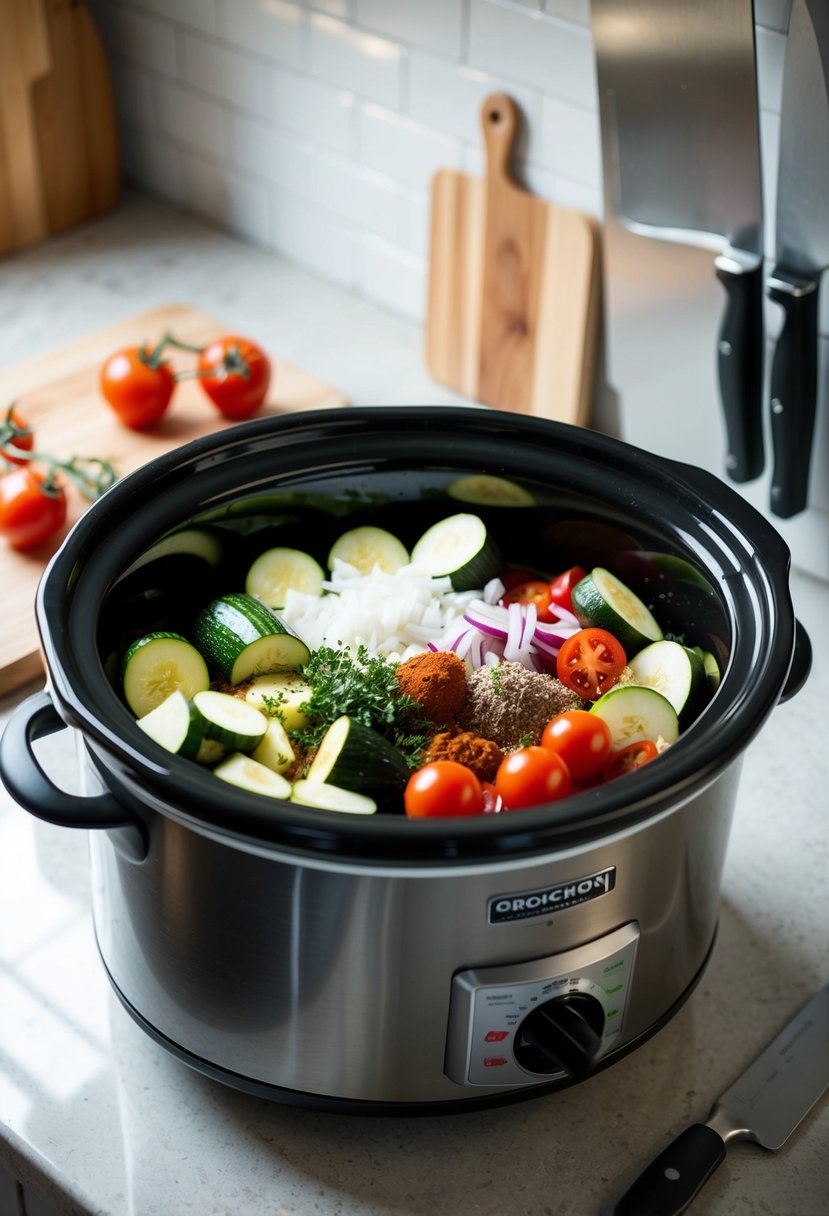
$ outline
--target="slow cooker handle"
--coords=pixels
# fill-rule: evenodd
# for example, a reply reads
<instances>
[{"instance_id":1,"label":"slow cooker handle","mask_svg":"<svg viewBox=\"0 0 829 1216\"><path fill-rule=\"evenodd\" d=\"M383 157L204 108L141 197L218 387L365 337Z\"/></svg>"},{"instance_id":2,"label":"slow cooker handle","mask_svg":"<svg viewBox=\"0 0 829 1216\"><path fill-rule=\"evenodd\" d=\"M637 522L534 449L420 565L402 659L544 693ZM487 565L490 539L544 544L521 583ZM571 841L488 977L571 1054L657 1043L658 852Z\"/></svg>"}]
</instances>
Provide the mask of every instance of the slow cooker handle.
<instances>
[{"instance_id":1,"label":"slow cooker handle","mask_svg":"<svg viewBox=\"0 0 829 1216\"><path fill-rule=\"evenodd\" d=\"M812 664L812 646L809 636L800 621L795 620L795 637L792 660L788 675L780 697L780 703L785 702L795 695L804 685L809 675Z\"/></svg>"},{"instance_id":2,"label":"slow cooker handle","mask_svg":"<svg viewBox=\"0 0 829 1216\"><path fill-rule=\"evenodd\" d=\"M44 690L33 695L21 703L12 714L0 739L0 777L14 800L36 817L55 825L80 828L106 828L137 827L137 820L110 794L83 796L69 794L53 783L38 763L32 744L38 739L67 727L57 712L48 692Z\"/></svg>"}]
</instances>

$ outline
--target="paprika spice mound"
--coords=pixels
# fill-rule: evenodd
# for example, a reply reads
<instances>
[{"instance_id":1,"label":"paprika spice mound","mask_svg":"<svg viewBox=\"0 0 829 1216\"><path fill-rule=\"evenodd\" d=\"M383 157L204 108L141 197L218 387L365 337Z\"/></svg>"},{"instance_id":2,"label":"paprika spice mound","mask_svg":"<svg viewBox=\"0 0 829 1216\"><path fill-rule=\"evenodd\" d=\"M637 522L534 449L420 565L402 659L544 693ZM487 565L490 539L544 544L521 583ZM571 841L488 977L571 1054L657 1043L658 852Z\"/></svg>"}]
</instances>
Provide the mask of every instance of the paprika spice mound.
<instances>
[{"instance_id":1,"label":"paprika spice mound","mask_svg":"<svg viewBox=\"0 0 829 1216\"><path fill-rule=\"evenodd\" d=\"M424 652L404 661L398 666L396 674L401 693L411 698L420 704L426 717L436 726L443 726L452 723L465 704L467 692L465 663L452 652Z\"/></svg>"},{"instance_id":2,"label":"paprika spice mound","mask_svg":"<svg viewBox=\"0 0 829 1216\"><path fill-rule=\"evenodd\" d=\"M455 733L450 731L434 734L421 757L421 763L425 764L440 760L453 760L470 768L481 781L493 782L498 769L504 757L502 750L492 741L467 731Z\"/></svg>"}]
</instances>

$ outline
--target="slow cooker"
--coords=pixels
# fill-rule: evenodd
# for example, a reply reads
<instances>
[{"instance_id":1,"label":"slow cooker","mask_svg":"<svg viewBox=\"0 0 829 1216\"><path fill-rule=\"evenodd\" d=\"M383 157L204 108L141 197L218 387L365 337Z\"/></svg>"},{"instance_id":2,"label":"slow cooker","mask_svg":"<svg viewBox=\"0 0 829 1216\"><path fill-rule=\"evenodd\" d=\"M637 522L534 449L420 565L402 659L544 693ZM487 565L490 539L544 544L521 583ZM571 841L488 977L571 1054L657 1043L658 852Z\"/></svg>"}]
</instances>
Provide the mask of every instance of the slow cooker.
<instances>
[{"instance_id":1,"label":"slow cooker","mask_svg":"<svg viewBox=\"0 0 829 1216\"><path fill-rule=\"evenodd\" d=\"M796 692L808 675L811 648L791 609L788 548L770 524L717 477L583 429L480 407L370 407L262 418L188 444L118 481L75 525L42 577L35 605L48 685L13 714L0 744L0 774L15 800L42 820L90 830L94 923L101 959L118 998L145 1031L184 1062L231 1087L281 1101L365 1112L462 1111L548 1093L603 1069L646 1040L675 1014L699 980L714 945L722 874L743 753L777 703ZM521 486L519 501L476 505L512 562L554 572L574 563L611 568L658 613L663 629L716 655L722 679L702 714L665 754L634 772L554 804L463 819L415 820L389 813L357 817L301 807L227 786L201 767L164 751L140 731L121 698L111 656L119 631L186 625L214 588L234 589L249 553L275 539L322 551L343 522L379 522L406 540L448 511L447 488L461 476L493 474ZM54 786L32 748L36 738L65 727L76 733L85 781L85 794L71 796ZM195 523L230 538L218 568L161 540Z\"/></svg>"}]
</instances>

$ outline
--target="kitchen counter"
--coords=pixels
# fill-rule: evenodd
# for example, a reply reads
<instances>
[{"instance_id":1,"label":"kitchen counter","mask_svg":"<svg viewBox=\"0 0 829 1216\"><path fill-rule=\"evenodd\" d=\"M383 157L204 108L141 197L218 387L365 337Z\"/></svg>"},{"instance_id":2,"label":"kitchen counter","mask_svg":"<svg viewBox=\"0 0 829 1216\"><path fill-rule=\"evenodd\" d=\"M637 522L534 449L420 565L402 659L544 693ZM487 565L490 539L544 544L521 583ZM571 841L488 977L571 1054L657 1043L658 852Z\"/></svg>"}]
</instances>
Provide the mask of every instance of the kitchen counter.
<instances>
[{"instance_id":1,"label":"kitchen counter","mask_svg":"<svg viewBox=\"0 0 829 1216\"><path fill-rule=\"evenodd\" d=\"M825 810L828 763L823 723L829 689L829 665L819 647L811 677L796 698L776 708L746 753L723 887L719 933L711 961L697 989L670 1024L636 1052L583 1084L549 1097L476 1114L413 1118L348 1117L280 1107L230 1091L176 1062L137 1028L111 993L93 942L85 835L36 822L0 791L0 1216L73 1213L85 1216L289 1216L453 1213L462 1216L605 1216L642 1167L687 1124L707 1118L711 1103L829 975L829 827ZM5 261L0 286L0 363L26 358L115 319L173 299L186 299L256 336L276 354L340 386L356 403L448 402L453 397L429 381L422 368L420 330L247 246L143 198L126 198L116 214ZM829 1098L820 1103L777 1155L748 1144L735 1144L692 1210L710 1216L823 1216L829 1191ZM796 611L817 645L829 615L829 587L798 574L792 579ZM55 778L71 790L76 783L73 743L64 731L38 745ZM0 702L0 729L17 702L38 687L34 685Z\"/></svg>"}]
</instances>

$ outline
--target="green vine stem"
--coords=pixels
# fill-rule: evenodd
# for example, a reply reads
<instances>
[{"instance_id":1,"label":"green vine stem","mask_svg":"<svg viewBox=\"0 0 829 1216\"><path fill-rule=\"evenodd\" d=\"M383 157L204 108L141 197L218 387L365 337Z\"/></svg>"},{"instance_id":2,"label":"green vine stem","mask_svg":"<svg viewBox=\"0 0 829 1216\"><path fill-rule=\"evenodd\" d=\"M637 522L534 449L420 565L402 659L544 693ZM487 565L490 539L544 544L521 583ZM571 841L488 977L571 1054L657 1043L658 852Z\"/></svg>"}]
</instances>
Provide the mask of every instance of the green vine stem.
<instances>
[{"instance_id":1,"label":"green vine stem","mask_svg":"<svg viewBox=\"0 0 829 1216\"><path fill-rule=\"evenodd\" d=\"M0 453L6 460L8 467L25 462L44 466L46 473L42 489L47 493L56 491L55 475L60 472L78 489L83 496L91 500L99 498L117 479L118 475L113 465L103 458L76 456L64 461L45 453L34 450L30 451L17 447L12 440L31 434L31 429L17 425L12 418L13 404L9 409L5 419L0 425Z\"/></svg>"}]
</instances>

